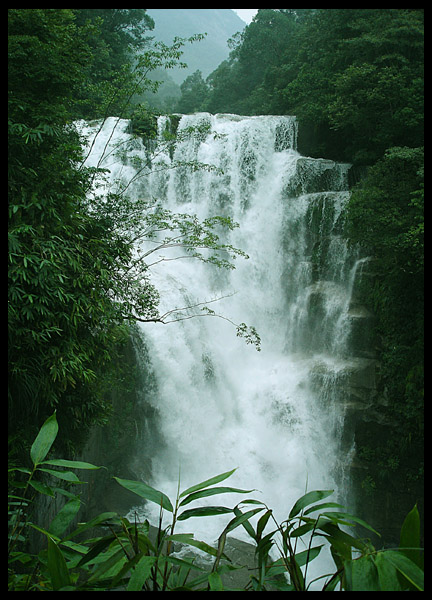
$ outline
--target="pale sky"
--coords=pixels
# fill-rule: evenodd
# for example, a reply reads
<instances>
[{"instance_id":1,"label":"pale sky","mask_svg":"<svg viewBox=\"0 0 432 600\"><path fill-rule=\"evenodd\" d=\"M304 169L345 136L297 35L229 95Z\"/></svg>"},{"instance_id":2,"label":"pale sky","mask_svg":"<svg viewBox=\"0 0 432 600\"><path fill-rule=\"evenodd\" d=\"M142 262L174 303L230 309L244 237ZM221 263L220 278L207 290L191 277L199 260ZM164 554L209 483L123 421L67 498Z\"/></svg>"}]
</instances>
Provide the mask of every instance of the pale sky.
<instances>
[{"instance_id":1,"label":"pale sky","mask_svg":"<svg viewBox=\"0 0 432 600\"><path fill-rule=\"evenodd\" d=\"M242 20L249 24L252 20L253 16L257 13L258 9L231 9L236 12Z\"/></svg>"}]
</instances>

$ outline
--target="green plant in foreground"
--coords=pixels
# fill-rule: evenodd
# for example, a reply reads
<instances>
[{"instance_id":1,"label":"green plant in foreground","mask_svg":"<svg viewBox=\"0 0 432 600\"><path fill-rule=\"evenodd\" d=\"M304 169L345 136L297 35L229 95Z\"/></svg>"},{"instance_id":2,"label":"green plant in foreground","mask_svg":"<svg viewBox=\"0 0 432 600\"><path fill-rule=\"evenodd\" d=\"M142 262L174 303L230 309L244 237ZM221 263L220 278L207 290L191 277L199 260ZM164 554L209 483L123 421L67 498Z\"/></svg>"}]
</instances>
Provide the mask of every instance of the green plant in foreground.
<instances>
[{"instance_id":1,"label":"green plant in foreground","mask_svg":"<svg viewBox=\"0 0 432 600\"><path fill-rule=\"evenodd\" d=\"M377 550L366 540L351 535L346 531L357 524L374 531L367 523L344 511L342 505L332 502L321 502L332 494L331 490L309 491L295 503L284 522L277 523L271 510L262 502L247 497L232 508L218 505L185 508L194 501L226 493L247 494L253 491L218 485L230 477L235 469L211 478L178 493L174 503L165 494L142 482L114 478L121 486L160 507L160 522L153 536L148 522L133 522L112 512L103 513L91 520L74 527L73 523L81 504L81 498L69 490L49 485L37 478L44 474L74 486L83 484L71 469L99 469L87 462L64 460L45 460L58 432L55 412L43 425L30 450L33 469L13 467L10 472L25 474L27 481L9 484L18 492L9 494L9 591L238 591L308 591L312 582L307 581L308 566L320 553L325 543L329 544L336 568L335 572L321 576L324 591L423 591L422 551L419 547L419 516L416 506L407 516L402 528L399 549ZM225 587L224 574L244 567L232 563L225 551L227 536L241 525L246 530L255 546L256 567L241 590ZM195 539L193 533L175 533L176 523L194 518L231 513L233 515L219 537L217 548ZM67 500L46 530L31 521L32 491L55 498L56 493L66 496ZM195 563L195 558L180 558L173 553L174 543L201 550L211 558L212 566L205 568ZM35 529L46 537L47 545L36 556L27 552L26 545L29 528ZM162 515L164 511L172 514L171 525L162 528ZM83 536L96 527L104 534L91 538ZM254 526L251 522L252 516L258 519Z\"/></svg>"}]
</instances>

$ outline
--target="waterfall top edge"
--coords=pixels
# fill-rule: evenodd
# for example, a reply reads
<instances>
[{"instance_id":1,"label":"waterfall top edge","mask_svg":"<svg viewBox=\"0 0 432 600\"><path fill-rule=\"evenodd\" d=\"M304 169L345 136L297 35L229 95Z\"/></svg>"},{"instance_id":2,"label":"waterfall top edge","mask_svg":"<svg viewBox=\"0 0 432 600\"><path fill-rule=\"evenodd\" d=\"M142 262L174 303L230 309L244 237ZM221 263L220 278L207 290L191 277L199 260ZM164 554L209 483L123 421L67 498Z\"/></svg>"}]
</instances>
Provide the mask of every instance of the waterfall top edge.
<instances>
[{"instance_id":1,"label":"waterfall top edge","mask_svg":"<svg viewBox=\"0 0 432 600\"><path fill-rule=\"evenodd\" d=\"M294 120L298 118L294 115L278 115L274 114L264 115L241 115L234 113L213 113L202 111L203 112L189 113L173 113L173 116L188 117L214 117L217 119L229 118L227 119L238 121L251 119L258 120L256 119L275 118L286 118Z\"/></svg>"}]
</instances>

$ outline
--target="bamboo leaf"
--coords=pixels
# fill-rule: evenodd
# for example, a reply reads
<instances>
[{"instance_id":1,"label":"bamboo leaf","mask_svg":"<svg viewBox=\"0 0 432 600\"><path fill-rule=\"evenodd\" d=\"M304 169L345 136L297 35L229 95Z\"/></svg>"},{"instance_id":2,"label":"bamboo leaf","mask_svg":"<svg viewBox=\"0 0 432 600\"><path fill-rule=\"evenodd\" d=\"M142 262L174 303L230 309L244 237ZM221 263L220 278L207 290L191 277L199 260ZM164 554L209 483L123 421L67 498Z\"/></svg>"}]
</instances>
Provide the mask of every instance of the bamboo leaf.
<instances>
[{"instance_id":1,"label":"bamboo leaf","mask_svg":"<svg viewBox=\"0 0 432 600\"><path fill-rule=\"evenodd\" d=\"M49 417L42 426L36 438L31 447L30 454L33 464L36 465L40 463L47 455L58 433L58 425L55 413Z\"/></svg>"},{"instance_id":2,"label":"bamboo leaf","mask_svg":"<svg viewBox=\"0 0 432 600\"><path fill-rule=\"evenodd\" d=\"M61 536L73 520L77 513L80 507L81 503L80 498L73 498L63 506L63 507L57 514L52 521L49 527L49 531L53 534L57 536Z\"/></svg>"},{"instance_id":3,"label":"bamboo leaf","mask_svg":"<svg viewBox=\"0 0 432 600\"><path fill-rule=\"evenodd\" d=\"M88 470L101 468L90 463L79 461L70 460L64 459L53 459L55 460L50 460L39 463L42 465L46 465L66 467L80 469L88 469Z\"/></svg>"},{"instance_id":4,"label":"bamboo leaf","mask_svg":"<svg viewBox=\"0 0 432 600\"><path fill-rule=\"evenodd\" d=\"M182 498L187 495L207 487L217 484L231 476L235 472L236 468L232 470L221 474L202 482L191 487L185 490L181 493L179 497Z\"/></svg>"},{"instance_id":5,"label":"bamboo leaf","mask_svg":"<svg viewBox=\"0 0 432 600\"><path fill-rule=\"evenodd\" d=\"M55 541L60 542L60 538L43 528L33 523L29 522L29 526L43 534L52 539Z\"/></svg>"},{"instance_id":6,"label":"bamboo leaf","mask_svg":"<svg viewBox=\"0 0 432 600\"><path fill-rule=\"evenodd\" d=\"M217 556L217 549L211 546L206 543L199 540L195 540L192 533L186 533L184 534L174 534L166 536L165 541L172 541L190 545L203 551L212 556ZM229 559L228 557L224 555L224 558ZM196 566L193 568L197 568Z\"/></svg>"},{"instance_id":7,"label":"bamboo leaf","mask_svg":"<svg viewBox=\"0 0 432 600\"><path fill-rule=\"evenodd\" d=\"M224 591L224 588L222 580L219 574L215 572L211 572L208 576L210 591Z\"/></svg>"},{"instance_id":8,"label":"bamboo leaf","mask_svg":"<svg viewBox=\"0 0 432 600\"><path fill-rule=\"evenodd\" d=\"M38 468L38 471L41 471L47 473L52 476L75 484L79 484L86 483L79 480L77 476L73 472L69 471L56 471L52 469Z\"/></svg>"},{"instance_id":9,"label":"bamboo leaf","mask_svg":"<svg viewBox=\"0 0 432 600\"><path fill-rule=\"evenodd\" d=\"M190 509L185 511L178 516L178 521L189 519L187 518L195 517L212 516L234 512L232 508L217 506L207 506L205 507L199 507L194 509Z\"/></svg>"},{"instance_id":10,"label":"bamboo leaf","mask_svg":"<svg viewBox=\"0 0 432 600\"><path fill-rule=\"evenodd\" d=\"M378 571L372 556L366 555L345 564L345 571L347 591L379 591L379 586Z\"/></svg>"},{"instance_id":11,"label":"bamboo leaf","mask_svg":"<svg viewBox=\"0 0 432 600\"><path fill-rule=\"evenodd\" d=\"M64 542L80 534L90 528L95 527L103 523L112 519L118 518L117 513L111 512L105 512L107 513L102 513L98 515L93 519L85 523L80 524L76 529L63 539Z\"/></svg>"},{"instance_id":12,"label":"bamboo leaf","mask_svg":"<svg viewBox=\"0 0 432 600\"><path fill-rule=\"evenodd\" d=\"M382 536L365 521L355 516L348 513L342 512L323 512L320 516L326 517L335 522L343 522L343 524L346 524L345 521L351 521L356 523L360 525L374 533L380 537Z\"/></svg>"},{"instance_id":13,"label":"bamboo leaf","mask_svg":"<svg viewBox=\"0 0 432 600\"><path fill-rule=\"evenodd\" d=\"M241 523L248 534L255 542L256 540L256 535L253 527L247 519ZM240 517L243 513L241 511L238 507L238 506L234 508L234 513L236 517ZM264 507L262 507L263 511Z\"/></svg>"},{"instance_id":14,"label":"bamboo leaf","mask_svg":"<svg viewBox=\"0 0 432 600\"><path fill-rule=\"evenodd\" d=\"M142 556L132 573L127 587L127 591L141 591L146 581L151 574L151 570L157 559L157 557L151 556Z\"/></svg>"},{"instance_id":15,"label":"bamboo leaf","mask_svg":"<svg viewBox=\"0 0 432 600\"><path fill-rule=\"evenodd\" d=\"M418 566L401 552L388 550L390 551L385 551L386 557L398 570L417 590L424 591L424 573Z\"/></svg>"},{"instance_id":16,"label":"bamboo leaf","mask_svg":"<svg viewBox=\"0 0 432 600\"><path fill-rule=\"evenodd\" d=\"M311 522L302 525L295 529L290 532L290 537L293 538L299 537L304 535L315 528L315 523Z\"/></svg>"},{"instance_id":17,"label":"bamboo leaf","mask_svg":"<svg viewBox=\"0 0 432 600\"><path fill-rule=\"evenodd\" d=\"M204 489L200 491L197 491L187 496L180 504L180 506L184 506L197 499L214 495L228 493L250 493L256 490L245 490L236 488L226 487L214 487L212 488Z\"/></svg>"},{"instance_id":18,"label":"bamboo leaf","mask_svg":"<svg viewBox=\"0 0 432 600\"><path fill-rule=\"evenodd\" d=\"M375 564L378 570L379 588L380 591L403 591L398 577L398 571L395 565L391 561L387 560L386 552L378 552L374 558Z\"/></svg>"},{"instance_id":19,"label":"bamboo leaf","mask_svg":"<svg viewBox=\"0 0 432 600\"><path fill-rule=\"evenodd\" d=\"M78 568L91 561L95 558L109 546L116 538L115 535L111 535L102 538L96 542L80 560L77 566Z\"/></svg>"},{"instance_id":20,"label":"bamboo leaf","mask_svg":"<svg viewBox=\"0 0 432 600\"><path fill-rule=\"evenodd\" d=\"M217 554L217 549L202 541L198 540L196 540L192 538L192 539L187 540L187 544L200 550L212 556L216 556ZM229 557L224 557L227 558Z\"/></svg>"},{"instance_id":21,"label":"bamboo leaf","mask_svg":"<svg viewBox=\"0 0 432 600\"><path fill-rule=\"evenodd\" d=\"M173 512L173 507L169 498L163 493L142 482L122 479L115 477L113 478L123 487L139 496L157 504L170 512Z\"/></svg>"},{"instance_id":22,"label":"bamboo leaf","mask_svg":"<svg viewBox=\"0 0 432 600\"><path fill-rule=\"evenodd\" d=\"M340 555L347 556L351 548L355 548L363 552L368 548L365 542L358 538L351 536L344 531L342 531L336 524L327 521L317 526L316 535L322 535L321 531Z\"/></svg>"},{"instance_id":23,"label":"bamboo leaf","mask_svg":"<svg viewBox=\"0 0 432 600\"><path fill-rule=\"evenodd\" d=\"M54 591L58 591L61 587L69 586L71 582L65 559L61 551L53 539L48 535L48 543L47 564L50 575L53 588Z\"/></svg>"},{"instance_id":24,"label":"bamboo leaf","mask_svg":"<svg viewBox=\"0 0 432 600\"><path fill-rule=\"evenodd\" d=\"M329 508L344 508L343 505L337 503L331 502L327 502L329 503L324 503L313 506L306 510L305 510L303 514L306 515L310 514L310 513Z\"/></svg>"},{"instance_id":25,"label":"bamboo leaf","mask_svg":"<svg viewBox=\"0 0 432 600\"><path fill-rule=\"evenodd\" d=\"M265 514L261 516L258 522L257 527L257 539L260 539L269 519L272 515L272 511L271 510L267 510Z\"/></svg>"},{"instance_id":26,"label":"bamboo leaf","mask_svg":"<svg viewBox=\"0 0 432 600\"><path fill-rule=\"evenodd\" d=\"M312 491L307 493L299 499L297 501L294 505L289 514L289 518L292 518L298 514L306 507L333 494L334 490L318 490L316 491Z\"/></svg>"},{"instance_id":27,"label":"bamboo leaf","mask_svg":"<svg viewBox=\"0 0 432 600\"><path fill-rule=\"evenodd\" d=\"M301 552L294 556L296 562L299 567L303 566L309 563L316 558L319 554L323 545L320 545Z\"/></svg>"},{"instance_id":28,"label":"bamboo leaf","mask_svg":"<svg viewBox=\"0 0 432 600\"><path fill-rule=\"evenodd\" d=\"M422 553L420 549L420 516L416 504L411 511L410 511L405 519L401 529L399 549L421 569L423 565L422 557Z\"/></svg>"},{"instance_id":29,"label":"bamboo leaf","mask_svg":"<svg viewBox=\"0 0 432 600\"><path fill-rule=\"evenodd\" d=\"M244 513L241 513L234 518L230 521L225 529L226 534L231 531L248 521L248 519L265 509L262 506L261 508L253 509Z\"/></svg>"},{"instance_id":30,"label":"bamboo leaf","mask_svg":"<svg viewBox=\"0 0 432 600\"><path fill-rule=\"evenodd\" d=\"M112 568L120 563L125 561L125 555L123 549L119 549L118 551L113 554L108 558L101 563L89 579L89 582L93 582L96 581Z\"/></svg>"},{"instance_id":31,"label":"bamboo leaf","mask_svg":"<svg viewBox=\"0 0 432 600\"><path fill-rule=\"evenodd\" d=\"M40 493L46 495L53 497L55 497L55 495L52 489L48 486L40 482L33 480L32 480L28 482L32 487Z\"/></svg>"}]
</instances>

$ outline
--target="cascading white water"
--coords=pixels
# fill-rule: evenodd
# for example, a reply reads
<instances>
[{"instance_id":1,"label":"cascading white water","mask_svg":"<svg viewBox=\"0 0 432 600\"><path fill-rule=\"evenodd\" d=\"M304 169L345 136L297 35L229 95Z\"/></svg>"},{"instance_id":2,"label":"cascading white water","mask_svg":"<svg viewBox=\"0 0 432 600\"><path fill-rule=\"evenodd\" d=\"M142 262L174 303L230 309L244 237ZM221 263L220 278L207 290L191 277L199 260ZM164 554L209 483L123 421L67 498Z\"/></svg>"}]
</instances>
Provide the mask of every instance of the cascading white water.
<instances>
[{"instance_id":1,"label":"cascading white water","mask_svg":"<svg viewBox=\"0 0 432 600\"><path fill-rule=\"evenodd\" d=\"M350 301L358 262L340 233L347 196L347 165L302 157L296 150L297 127L295 118L280 116L243 117L202 113L181 118L178 129L180 139L171 155L160 145L154 148L153 174L134 180L127 193L157 197L172 212L196 214L200 219L216 215L230 216L241 225L226 242L247 252L249 260L237 259L235 271L224 271L192 259L164 261L152 267L152 279L161 294L161 312L221 297L216 310L234 322L256 326L262 341L261 353L235 336L235 329L226 320L204 316L167 325L147 324L141 326L157 382L157 394L146 400L154 403L163 440L143 461L152 461L153 485L175 499L180 472L182 489L238 466L228 484L248 489L256 488L255 496L273 509L277 521L285 520L295 500L311 489L335 489L335 500L341 499L349 457L341 455L341 435L344 409L338 401L338 375L346 369ZM109 119L98 135L87 162L96 166L105 152L101 166L111 169L111 185L126 186L138 173L130 157L143 154L143 146L127 133L128 122ZM222 517L185 521L185 530L195 529L197 537L213 543L228 518ZM186 166L169 167L195 160L218 168L194 171ZM128 149L129 159L121 161L111 152L119 142ZM222 498L221 504L234 506L240 497ZM159 118L160 136L167 124L167 118ZM144 507L156 519L158 508ZM95 134L95 126L82 130ZM190 126L199 127L195 133L189 132Z\"/></svg>"}]
</instances>

